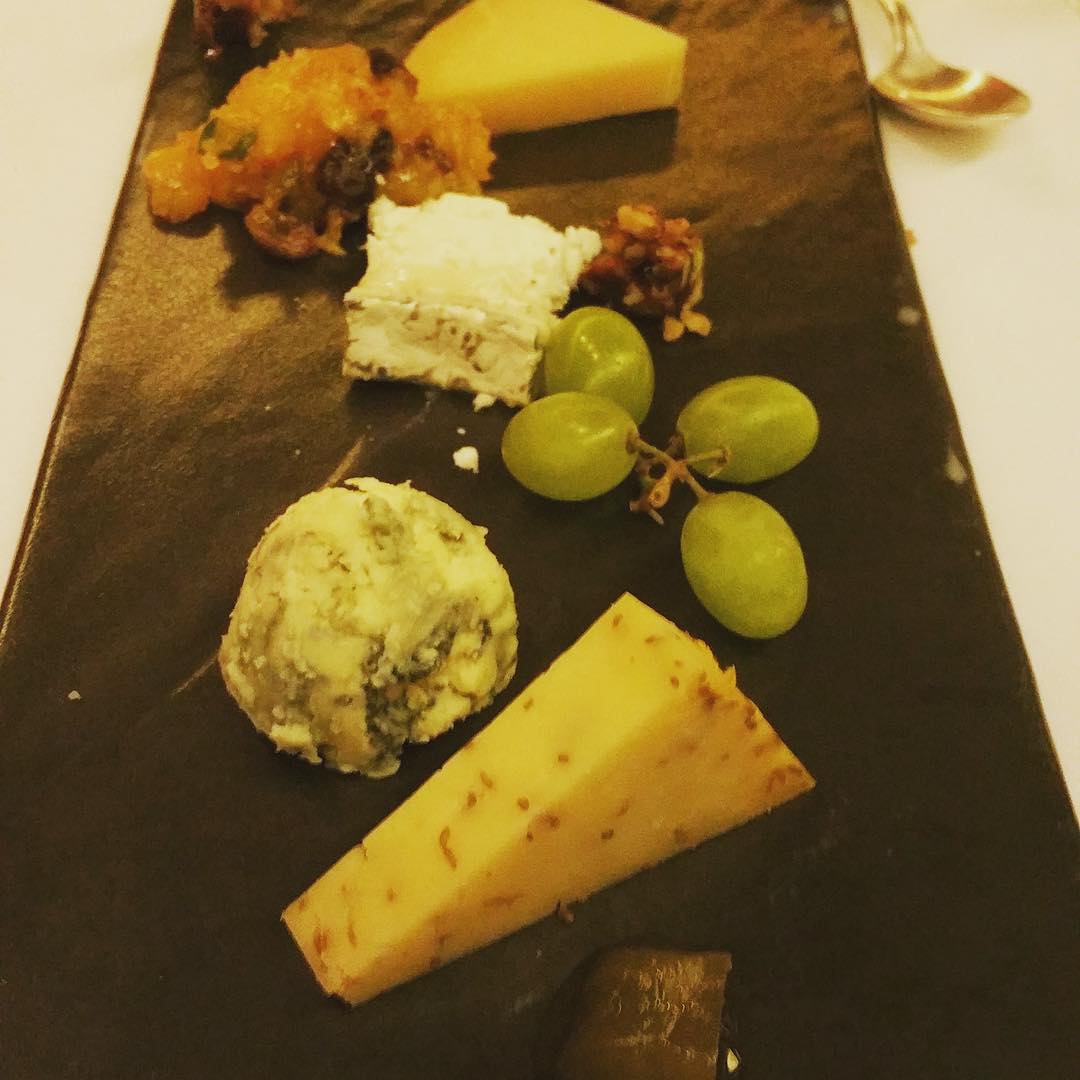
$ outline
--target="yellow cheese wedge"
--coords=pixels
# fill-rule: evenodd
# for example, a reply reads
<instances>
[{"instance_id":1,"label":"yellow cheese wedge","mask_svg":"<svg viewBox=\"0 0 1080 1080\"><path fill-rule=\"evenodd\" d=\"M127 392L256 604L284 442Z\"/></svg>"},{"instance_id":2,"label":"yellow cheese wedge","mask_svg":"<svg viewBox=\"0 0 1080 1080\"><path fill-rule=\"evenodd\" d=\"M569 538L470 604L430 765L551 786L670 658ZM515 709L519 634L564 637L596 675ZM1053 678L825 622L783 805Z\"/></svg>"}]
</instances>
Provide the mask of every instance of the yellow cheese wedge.
<instances>
[{"instance_id":1,"label":"yellow cheese wedge","mask_svg":"<svg viewBox=\"0 0 1080 1080\"><path fill-rule=\"evenodd\" d=\"M629 594L623 596L570 648L405 802L286 909L283 918L324 990L355 1004L499 938L572 902L758 815L813 787L813 780L749 699L736 689L733 670L722 671L709 650Z\"/></svg>"},{"instance_id":2,"label":"yellow cheese wedge","mask_svg":"<svg viewBox=\"0 0 1080 1080\"><path fill-rule=\"evenodd\" d=\"M454 100L476 106L493 134L532 130L609 116L675 106L682 89L687 39L663 28L591 0L474 0L426 33L406 58L406 66L418 79L418 98L428 101Z\"/></svg>"}]
</instances>

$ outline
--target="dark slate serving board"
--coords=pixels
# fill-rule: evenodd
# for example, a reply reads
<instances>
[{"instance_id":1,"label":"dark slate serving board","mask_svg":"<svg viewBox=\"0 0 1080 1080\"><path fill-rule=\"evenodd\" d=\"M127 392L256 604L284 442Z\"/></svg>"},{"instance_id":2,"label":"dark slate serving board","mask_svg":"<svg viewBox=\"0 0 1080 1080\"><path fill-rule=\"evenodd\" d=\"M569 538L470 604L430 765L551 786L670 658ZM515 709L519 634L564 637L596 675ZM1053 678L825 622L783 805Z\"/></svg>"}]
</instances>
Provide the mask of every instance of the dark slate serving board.
<instances>
[{"instance_id":1,"label":"dark slate serving board","mask_svg":"<svg viewBox=\"0 0 1080 1080\"><path fill-rule=\"evenodd\" d=\"M468 398L400 386L351 387L337 375L344 334L339 297L360 273L356 259L279 264L256 249L233 216L215 211L187 226L163 230L149 219L137 171L128 176L6 604L0 644L0 1049L5 1077L546 1078L586 962L615 942L732 950L729 1023L749 1079L1071 1078L1080 1053L1078 836L972 482L950 480L946 460L965 453L927 327L898 322L898 308L921 304L885 177L852 28L840 5L796 0L639 3L631 7L693 35L681 113L638 116L501 141L494 190L514 206L562 224L595 222L621 201L648 200L690 217L707 239L712 336L656 348L661 388L645 433L663 440L682 401L717 377L764 371L799 383L822 415L821 444L799 469L760 488L802 537L812 578L809 611L793 632L765 645L733 639L694 603L677 564L682 498L662 529L626 514L624 492L578 507L546 504L513 485L497 458L503 409L473 415ZM430 746L409 751L399 776L379 782L339 777L273 753L230 702L213 667L206 670L260 529L290 501L325 482L348 458L347 472L413 481L484 525L515 586L522 620L520 688L627 587L711 645L818 778L816 791L769 816L592 898L570 926L552 918L353 1011L322 997L278 919L280 908L406 796L493 713L489 711ZM169 26L135 159L202 117L240 69L207 70L194 51L185 3ZM401 50L451 5L322 2L259 50L352 39ZM452 468L458 425L481 450L479 477Z\"/></svg>"}]
</instances>

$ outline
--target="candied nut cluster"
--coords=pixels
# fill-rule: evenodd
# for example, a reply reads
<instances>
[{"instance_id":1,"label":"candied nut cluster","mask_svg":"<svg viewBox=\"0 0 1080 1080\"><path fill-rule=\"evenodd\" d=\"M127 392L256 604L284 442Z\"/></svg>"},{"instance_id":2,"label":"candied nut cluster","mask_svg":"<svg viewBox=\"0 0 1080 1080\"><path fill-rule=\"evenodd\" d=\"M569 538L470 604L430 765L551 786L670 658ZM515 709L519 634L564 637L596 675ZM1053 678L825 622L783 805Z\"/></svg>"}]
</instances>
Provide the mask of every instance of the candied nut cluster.
<instances>
[{"instance_id":1,"label":"candied nut cluster","mask_svg":"<svg viewBox=\"0 0 1080 1080\"><path fill-rule=\"evenodd\" d=\"M603 248L584 272L579 284L586 292L619 306L632 314L662 318L664 340L676 341L687 330L705 336L711 329L709 318L694 309L704 292L704 252L702 242L685 218L666 218L653 206L646 204L626 204L618 208L615 216L600 225Z\"/></svg>"},{"instance_id":2,"label":"candied nut cluster","mask_svg":"<svg viewBox=\"0 0 1080 1080\"><path fill-rule=\"evenodd\" d=\"M266 24L284 21L297 14L300 0L194 0L194 27L197 40L205 49L208 57L216 59L229 45L245 45L255 48L266 38Z\"/></svg>"},{"instance_id":3,"label":"candied nut cluster","mask_svg":"<svg viewBox=\"0 0 1080 1080\"><path fill-rule=\"evenodd\" d=\"M178 134L173 144L153 150L142 163L152 214L173 223L184 221L214 204L244 212L246 229L261 246L282 257L300 260L322 251L342 255L341 236L346 225L362 220L371 201L379 192L401 204L415 204L448 191L478 193L493 160L489 133L476 112L450 104L416 101L416 79L385 50L346 45L322 49L298 49L246 74L201 126Z\"/></svg>"}]
</instances>

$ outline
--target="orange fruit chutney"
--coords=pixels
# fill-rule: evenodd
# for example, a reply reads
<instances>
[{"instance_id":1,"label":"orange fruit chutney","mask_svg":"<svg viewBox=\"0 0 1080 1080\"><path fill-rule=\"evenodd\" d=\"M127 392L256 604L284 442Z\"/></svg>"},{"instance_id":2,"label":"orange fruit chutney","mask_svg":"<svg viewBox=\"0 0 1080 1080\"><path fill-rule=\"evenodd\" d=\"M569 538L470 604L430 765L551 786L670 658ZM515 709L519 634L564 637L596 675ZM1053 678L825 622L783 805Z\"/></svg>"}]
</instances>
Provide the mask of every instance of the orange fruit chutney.
<instances>
[{"instance_id":1,"label":"orange fruit chutney","mask_svg":"<svg viewBox=\"0 0 1080 1080\"><path fill-rule=\"evenodd\" d=\"M200 127L180 133L172 144L149 152L142 167L153 215L179 223L215 204L245 211L245 225L257 241L269 250L288 258L303 258L324 251L342 255L341 234L345 225L361 219L373 197L382 193L400 204L414 204L448 191L476 193L491 173L490 135L475 111L451 104L418 103L415 78L385 50L344 45L320 49L298 49L244 75L225 100Z\"/></svg>"}]
</instances>

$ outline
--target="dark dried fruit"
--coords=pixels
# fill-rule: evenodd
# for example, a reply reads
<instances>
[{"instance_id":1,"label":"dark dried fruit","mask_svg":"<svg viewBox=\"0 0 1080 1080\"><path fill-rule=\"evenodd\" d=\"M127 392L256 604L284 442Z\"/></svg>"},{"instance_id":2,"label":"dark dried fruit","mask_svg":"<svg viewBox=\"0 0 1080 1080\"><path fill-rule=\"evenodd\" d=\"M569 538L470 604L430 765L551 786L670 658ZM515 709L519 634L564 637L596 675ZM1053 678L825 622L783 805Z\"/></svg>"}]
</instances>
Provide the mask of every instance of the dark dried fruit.
<instances>
[{"instance_id":1,"label":"dark dried fruit","mask_svg":"<svg viewBox=\"0 0 1080 1080\"><path fill-rule=\"evenodd\" d=\"M379 131L369 148L342 139L337 140L316 168L315 180L318 190L330 200L345 209L353 211L363 210L374 198L377 175L388 167L393 153L393 137L386 129Z\"/></svg>"},{"instance_id":2,"label":"dark dried fruit","mask_svg":"<svg viewBox=\"0 0 1080 1080\"><path fill-rule=\"evenodd\" d=\"M384 78L393 72L398 66L398 61L394 55L384 48L378 47L372 47L368 52L371 71L372 75L377 78Z\"/></svg>"},{"instance_id":3,"label":"dark dried fruit","mask_svg":"<svg viewBox=\"0 0 1080 1080\"><path fill-rule=\"evenodd\" d=\"M196 39L204 47L207 58L216 59L227 48L241 46L258 47L266 38L266 25L291 18L297 11L297 0L193 0L193 20Z\"/></svg>"},{"instance_id":4,"label":"dark dried fruit","mask_svg":"<svg viewBox=\"0 0 1080 1080\"><path fill-rule=\"evenodd\" d=\"M248 45L250 40L251 15L242 9L222 9L215 4L195 0L195 25L197 37L204 44L208 56L215 59L229 46Z\"/></svg>"},{"instance_id":5,"label":"dark dried fruit","mask_svg":"<svg viewBox=\"0 0 1080 1080\"><path fill-rule=\"evenodd\" d=\"M268 203L258 203L251 207L245 216L245 225L252 236L260 245L273 253L288 259L301 259L310 257L319 251L318 236L314 226Z\"/></svg>"},{"instance_id":6,"label":"dark dried fruit","mask_svg":"<svg viewBox=\"0 0 1080 1080\"><path fill-rule=\"evenodd\" d=\"M692 952L620 946L601 954L592 967L581 995L574 1029L560 1056L555 1074L559 1080L706 1080L715 1080L721 1059L726 1059L722 1013L731 958L726 952Z\"/></svg>"}]
</instances>

